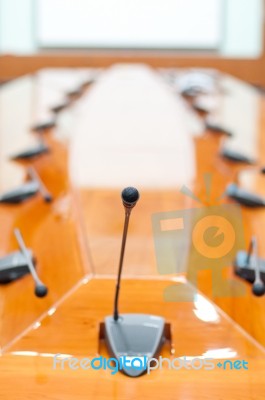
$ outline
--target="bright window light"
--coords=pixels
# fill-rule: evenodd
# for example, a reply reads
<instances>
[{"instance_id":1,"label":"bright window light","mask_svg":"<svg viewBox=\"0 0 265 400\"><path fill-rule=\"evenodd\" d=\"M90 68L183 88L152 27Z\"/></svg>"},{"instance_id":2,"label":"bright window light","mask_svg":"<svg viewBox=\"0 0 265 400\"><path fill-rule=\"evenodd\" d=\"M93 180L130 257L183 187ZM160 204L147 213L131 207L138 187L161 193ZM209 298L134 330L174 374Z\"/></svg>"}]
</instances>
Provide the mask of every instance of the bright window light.
<instances>
[{"instance_id":1,"label":"bright window light","mask_svg":"<svg viewBox=\"0 0 265 400\"><path fill-rule=\"evenodd\" d=\"M38 0L37 9L38 16L37 33L38 40L41 47L68 47L91 48L95 47L108 48L166 48L189 49L219 49L222 34L223 0L113 0Z\"/></svg>"}]
</instances>

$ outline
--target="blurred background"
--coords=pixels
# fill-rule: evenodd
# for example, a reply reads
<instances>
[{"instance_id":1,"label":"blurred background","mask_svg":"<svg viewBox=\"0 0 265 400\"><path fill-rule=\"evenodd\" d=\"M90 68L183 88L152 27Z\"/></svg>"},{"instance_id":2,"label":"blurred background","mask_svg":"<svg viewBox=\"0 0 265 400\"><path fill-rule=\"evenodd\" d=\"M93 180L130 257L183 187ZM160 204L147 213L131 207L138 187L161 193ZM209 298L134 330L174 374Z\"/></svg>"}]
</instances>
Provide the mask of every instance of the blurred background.
<instances>
[{"instance_id":1,"label":"blurred background","mask_svg":"<svg viewBox=\"0 0 265 400\"><path fill-rule=\"evenodd\" d=\"M144 62L153 66L166 67L211 67L234 75L256 85L265 86L264 21L264 0L93 0L0 0L0 78L1 82L47 67L105 67L117 62Z\"/></svg>"}]
</instances>

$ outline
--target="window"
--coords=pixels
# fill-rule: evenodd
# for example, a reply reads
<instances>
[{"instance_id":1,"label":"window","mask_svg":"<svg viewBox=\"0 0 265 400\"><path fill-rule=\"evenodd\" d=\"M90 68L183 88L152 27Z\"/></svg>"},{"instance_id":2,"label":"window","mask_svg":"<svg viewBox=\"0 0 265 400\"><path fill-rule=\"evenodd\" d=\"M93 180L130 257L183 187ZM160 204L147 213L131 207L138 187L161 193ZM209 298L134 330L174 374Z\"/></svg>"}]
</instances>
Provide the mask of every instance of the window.
<instances>
[{"instance_id":1,"label":"window","mask_svg":"<svg viewBox=\"0 0 265 400\"><path fill-rule=\"evenodd\" d=\"M200 49L219 49L222 35L222 14L223 0L217 0L38 0L37 14L38 18L37 31L37 39L40 47L57 48L147 48Z\"/></svg>"}]
</instances>

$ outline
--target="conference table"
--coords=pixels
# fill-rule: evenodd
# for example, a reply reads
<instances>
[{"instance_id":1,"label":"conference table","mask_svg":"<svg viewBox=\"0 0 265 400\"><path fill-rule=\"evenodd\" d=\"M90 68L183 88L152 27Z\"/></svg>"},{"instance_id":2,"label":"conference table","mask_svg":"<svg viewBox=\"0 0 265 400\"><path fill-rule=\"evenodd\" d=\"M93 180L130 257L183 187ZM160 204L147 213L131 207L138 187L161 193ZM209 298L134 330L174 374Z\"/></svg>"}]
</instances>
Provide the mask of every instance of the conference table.
<instances>
[{"instance_id":1,"label":"conference table","mask_svg":"<svg viewBox=\"0 0 265 400\"><path fill-rule=\"evenodd\" d=\"M265 175L259 172L265 165L265 99L255 88L233 77L212 70L152 69L146 65L121 64L105 69L46 69L7 83L0 88L0 194L20 185L28 179L27 168L33 166L53 197L51 204L44 202L40 192L20 204L0 204L0 258L17 249L13 228L20 228L26 244L35 254L37 272L49 290L47 296L41 299L34 296L33 280L29 274L13 282L0 286L0 399L82 399L86 398L113 399L265 399L265 341L265 298L253 296L252 285L234 274L233 260L239 250L246 250L253 234L257 237L259 256L265 257L263 238L265 209L240 206L226 195L227 185L233 183L252 191L265 194ZM131 216L121 284L120 309L123 313L141 313L163 316L170 327L170 340L162 347L161 356L170 360L175 358L189 360L186 368L170 368L167 363L138 378L131 378L120 372L114 374L108 369L61 368L53 363L55 356L82 358L109 357L101 328L105 317L112 314L124 216L120 192L126 186L134 186L140 191L140 199ZM228 257L221 258L217 276L207 253L202 260L194 251L194 223L200 219L207 219L211 209L222 216L229 210L232 219L239 215L239 223L235 228L238 238ZM38 144L41 139L50 150L36 158L12 161L11 156ZM182 89L200 74L207 91L196 94L196 100ZM214 369L191 368L190 360L213 359ZM254 162L239 162L223 155L227 149L242 154ZM47 129L36 129L36 124L51 123ZM212 125L222 125L224 132L216 132Z\"/></svg>"}]
</instances>

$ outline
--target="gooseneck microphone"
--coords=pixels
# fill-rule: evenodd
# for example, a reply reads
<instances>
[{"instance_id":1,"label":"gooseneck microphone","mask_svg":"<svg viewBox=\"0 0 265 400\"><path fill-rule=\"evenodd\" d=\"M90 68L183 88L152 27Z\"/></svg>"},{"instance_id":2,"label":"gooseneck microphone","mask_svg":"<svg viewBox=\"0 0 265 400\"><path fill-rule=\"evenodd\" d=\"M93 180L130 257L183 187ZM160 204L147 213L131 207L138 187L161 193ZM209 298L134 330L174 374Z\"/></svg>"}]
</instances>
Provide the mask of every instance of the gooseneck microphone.
<instances>
[{"instance_id":1,"label":"gooseneck microphone","mask_svg":"<svg viewBox=\"0 0 265 400\"><path fill-rule=\"evenodd\" d=\"M253 294L259 297L265 294L265 285L261 278L260 273L260 268L258 255L257 246L257 241L255 237L253 237L251 242L252 242L253 261L253 265L255 276L255 280L253 284L252 289Z\"/></svg>"},{"instance_id":2,"label":"gooseneck microphone","mask_svg":"<svg viewBox=\"0 0 265 400\"><path fill-rule=\"evenodd\" d=\"M120 290L120 284L121 276L123 265L124 254L126 243L129 222L131 211L136 204L140 197L139 193L137 189L133 187L127 187L122 191L121 196L125 211L125 216L123 233L119 264L118 275L117 279L115 296L114 307L114 313L113 317L116 322L119 318L118 307L119 294Z\"/></svg>"},{"instance_id":3,"label":"gooseneck microphone","mask_svg":"<svg viewBox=\"0 0 265 400\"><path fill-rule=\"evenodd\" d=\"M49 203L52 202L53 198L51 194L46 187L40 177L36 171L33 167L29 167L28 169L28 173L32 181L36 181L37 182L39 187L39 191L45 202Z\"/></svg>"},{"instance_id":4,"label":"gooseneck microphone","mask_svg":"<svg viewBox=\"0 0 265 400\"><path fill-rule=\"evenodd\" d=\"M118 274L116 285L114 308L114 314L105 317L102 332L102 337L104 337L109 354L114 358L119 360L123 357L127 356L131 358L136 357L140 360L147 359L152 359L158 354L166 339L166 327L164 318L156 315L136 313L125 313L119 314L118 306L121 276L129 222L131 211L136 204L140 196L138 190L132 187L126 187L121 194L122 200L125 211L125 217L120 255ZM142 363L139 367L135 368L131 365L122 365L120 369L126 375L132 377L138 377L147 372L146 364Z\"/></svg>"},{"instance_id":5,"label":"gooseneck microphone","mask_svg":"<svg viewBox=\"0 0 265 400\"><path fill-rule=\"evenodd\" d=\"M30 257L29 258L29 253L23 240L22 235L19 229L15 229L14 232L17 241L21 252L23 255L27 263L30 272L35 283L35 295L38 297L44 297L47 295L48 291L47 287L41 282L33 265L33 263Z\"/></svg>"}]
</instances>

